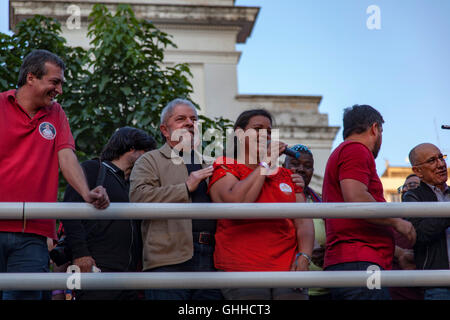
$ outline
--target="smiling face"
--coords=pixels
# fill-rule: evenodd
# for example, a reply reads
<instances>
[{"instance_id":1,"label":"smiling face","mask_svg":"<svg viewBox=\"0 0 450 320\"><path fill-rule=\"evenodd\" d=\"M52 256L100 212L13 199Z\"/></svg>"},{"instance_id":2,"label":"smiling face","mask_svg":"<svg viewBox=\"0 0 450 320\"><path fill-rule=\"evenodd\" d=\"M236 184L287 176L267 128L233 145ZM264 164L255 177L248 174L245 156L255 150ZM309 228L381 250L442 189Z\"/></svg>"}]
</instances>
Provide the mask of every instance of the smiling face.
<instances>
[{"instance_id":1,"label":"smiling face","mask_svg":"<svg viewBox=\"0 0 450 320\"><path fill-rule=\"evenodd\" d=\"M247 125L243 128L236 128L243 130L236 133L241 143L239 147L241 151L244 150L247 155L246 158L247 158L246 163L254 164L259 162L260 151L260 146L267 146L271 138L271 134L272 126L271 120L265 116L261 115L255 115L250 118ZM261 150L262 153L266 152L266 150Z\"/></svg>"},{"instance_id":2,"label":"smiling face","mask_svg":"<svg viewBox=\"0 0 450 320\"><path fill-rule=\"evenodd\" d=\"M264 116L259 115L251 117L249 121L249 122L244 131L246 131L250 129L254 130L256 135L253 137L255 138L257 143L261 143L270 141L271 135L271 130L272 128L270 119ZM248 147L248 142L250 141L246 141L246 147ZM263 130L266 130L266 134L264 133L263 135ZM265 141L260 140L265 138Z\"/></svg>"},{"instance_id":3,"label":"smiling face","mask_svg":"<svg viewBox=\"0 0 450 320\"><path fill-rule=\"evenodd\" d=\"M32 91L33 103L36 107L43 107L50 106L53 102L56 96L62 94L62 85L64 81L64 71L59 67L51 63L47 62L45 64L46 74L41 77L41 79L37 78L34 74L30 73L27 76L27 83Z\"/></svg>"},{"instance_id":4,"label":"smiling face","mask_svg":"<svg viewBox=\"0 0 450 320\"><path fill-rule=\"evenodd\" d=\"M431 144L423 144L416 148L413 166L413 170L421 180L431 185L436 186L441 186L446 183L448 177L447 174L447 166L442 154L440 150L435 146Z\"/></svg>"}]
</instances>

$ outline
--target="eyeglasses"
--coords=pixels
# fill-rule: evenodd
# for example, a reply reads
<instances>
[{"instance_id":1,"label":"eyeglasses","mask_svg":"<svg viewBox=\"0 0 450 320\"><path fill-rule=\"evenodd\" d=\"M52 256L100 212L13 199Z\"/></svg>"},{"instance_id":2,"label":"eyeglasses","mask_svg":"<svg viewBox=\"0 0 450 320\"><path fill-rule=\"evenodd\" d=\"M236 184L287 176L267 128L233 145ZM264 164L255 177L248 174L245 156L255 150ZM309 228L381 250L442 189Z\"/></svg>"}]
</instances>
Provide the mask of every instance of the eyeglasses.
<instances>
[{"instance_id":1,"label":"eyeglasses","mask_svg":"<svg viewBox=\"0 0 450 320\"><path fill-rule=\"evenodd\" d=\"M431 165L435 165L436 164L438 160L443 161L445 161L447 157L447 155L442 155L441 153L441 155L433 157L425 161L418 164L414 164L414 166L419 166L425 164Z\"/></svg>"},{"instance_id":2,"label":"eyeglasses","mask_svg":"<svg viewBox=\"0 0 450 320\"><path fill-rule=\"evenodd\" d=\"M417 182L410 182L408 183L407 183L397 188L397 192L400 194L402 193L404 188L406 187L408 191L409 190L414 189L418 187L421 184Z\"/></svg>"}]
</instances>

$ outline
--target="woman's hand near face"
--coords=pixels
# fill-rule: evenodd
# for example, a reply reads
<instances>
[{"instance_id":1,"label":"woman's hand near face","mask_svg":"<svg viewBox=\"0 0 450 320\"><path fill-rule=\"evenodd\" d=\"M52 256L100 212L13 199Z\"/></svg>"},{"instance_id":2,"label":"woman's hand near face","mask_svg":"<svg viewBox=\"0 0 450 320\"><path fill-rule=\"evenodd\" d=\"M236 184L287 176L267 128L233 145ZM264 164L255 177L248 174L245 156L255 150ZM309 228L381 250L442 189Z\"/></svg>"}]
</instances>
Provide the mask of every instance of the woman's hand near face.
<instances>
[{"instance_id":1,"label":"woman's hand near face","mask_svg":"<svg viewBox=\"0 0 450 320\"><path fill-rule=\"evenodd\" d=\"M295 186L301 188L303 190L305 188L305 184L304 180L302 176L296 173L294 173L290 175Z\"/></svg>"},{"instance_id":2,"label":"woman's hand near face","mask_svg":"<svg viewBox=\"0 0 450 320\"><path fill-rule=\"evenodd\" d=\"M267 148L267 154L269 158L272 156L271 152L274 151L277 153L275 155L277 159L280 155L282 155L284 151L287 147L287 144L281 141L275 141L271 140L273 141L269 141Z\"/></svg>"}]
</instances>

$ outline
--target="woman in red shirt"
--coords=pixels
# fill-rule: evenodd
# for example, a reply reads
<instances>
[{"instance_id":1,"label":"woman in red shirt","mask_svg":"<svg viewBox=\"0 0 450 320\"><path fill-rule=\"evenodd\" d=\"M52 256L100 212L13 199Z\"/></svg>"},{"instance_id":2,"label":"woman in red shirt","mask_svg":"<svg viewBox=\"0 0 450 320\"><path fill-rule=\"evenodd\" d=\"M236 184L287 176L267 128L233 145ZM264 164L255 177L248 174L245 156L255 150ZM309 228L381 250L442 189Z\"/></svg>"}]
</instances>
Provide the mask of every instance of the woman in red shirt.
<instances>
[{"instance_id":1,"label":"woman in red shirt","mask_svg":"<svg viewBox=\"0 0 450 320\"><path fill-rule=\"evenodd\" d=\"M264 157L265 150L260 150L259 146L269 146L272 126L272 115L263 109L244 111L235 122L234 129L239 142L233 157L219 157L214 164L214 172L210 180L209 192L213 202L237 203L266 202L306 202L302 192L304 184L301 176L293 173L287 169L280 167L274 170L270 169L270 149ZM216 269L226 271L304 271L308 270L314 242L314 229L312 219L286 219L252 219L232 220L224 219L218 220L215 237L216 243L214 258ZM264 289L223 289L225 299L308 299L306 290L302 290L286 288ZM287 146L280 141L278 147L274 162Z\"/></svg>"}]
</instances>

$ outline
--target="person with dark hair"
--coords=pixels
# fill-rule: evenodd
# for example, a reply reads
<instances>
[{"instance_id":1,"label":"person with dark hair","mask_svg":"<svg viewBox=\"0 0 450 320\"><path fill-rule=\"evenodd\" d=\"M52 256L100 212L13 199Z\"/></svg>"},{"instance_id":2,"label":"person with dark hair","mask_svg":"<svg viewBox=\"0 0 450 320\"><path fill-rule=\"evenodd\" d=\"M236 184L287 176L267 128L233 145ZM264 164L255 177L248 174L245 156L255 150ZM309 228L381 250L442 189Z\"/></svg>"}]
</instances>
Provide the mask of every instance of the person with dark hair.
<instances>
[{"instance_id":1,"label":"person with dark hair","mask_svg":"<svg viewBox=\"0 0 450 320\"><path fill-rule=\"evenodd\" d=\"M447 184L448 174L446 160L447 156L442 154L439 148L432 144L428 143L424 143L418 145L412 149L409 155L410 162L414 172L421 180L419 187L407 191L403 198L403 202L450 202L450 189ZM415 263L418 270L449 270L450 266L450 217L435 218L427 217L425 212L423 217L408 218L412 222L417 233L417 241L414 247L414 253ZM424 300L450 300L450 287L427 287L424 291Z\"/></svg>"},{"instance_id":2,"label":"person with dark hair","mask_svg":"<svg viewBox=\"0 0 450 320\"><path fill-rule=\"evenodd\" d=\"M353 134L361 134L367 131L368 128L374 124L376 124L377 128L381 129L384 122L384 120L380 113L375 109L368 105L355 105L345 109L344 112L343 123L344 127L343 132L343 137L345 141L348 137ZM380 141L377 149L374 150L377 154L381 145L381 141ZM376 158L376 155L373 156Z\"/></svg>"},{"instance_id":3,"label":"person with dark hair","mask_svg":"<svg viewBox=\"0 0 450 320\"><path fill-rule=\"evenodd\" d=\"M80 268L81 272L91 272L97 268L104 272L130 272L137 271L141 260L142 248L140 232L140 222L132 220L62 220L67 244L72 254L72 263ZM152 137L142 130L130 127L122 127L115 132L103 149L99 160L89 160L80 164L85 171L90 188L100 184L105 187L111 202L129 202L129 175L136 160L143 154L156 148L156 142ZM77 300L110 300L137 299L137 291L117 290L83 290L74 292ZM64 193L64 202L83 202L83 198L69 185Z\"/></svg>"},{"instance_id":4,"label":"person with dark hair","mask_svg":"<svg viewBox=\"0 0 450 320\"><path fill-rule=\"evenodd\" d=\"M375 159L381 147L384 120L378 111L367 105L356 105L344 110L344 141L332 153L327 162L323 185L323 202L385 202L383 195L383 187L376 171ZM328 271L357 270L362 270L366 271L370 268L381 270L391 269L394 252L394 229L405 237L410 243L414 243L416 235L411 223L399 218L347 219L326 219L326 248L324 262L324 269ZM348 288L330 288L332 299L341 300L341 299L378 300L390 299L388 288Z\"/></svg>"},{"instance_id":5,"label":"person with dark hair","mask_svg":"<svg viewBox=\"0 0 450 320\"><path fill-rule=\"evenodd\" d=\"M136 162L131 174L130 198L132 202L197 203L207 203L211 200L207 194L207 179L211 176L213 168L205 162L205 158L196 149L195 134L198 129L198 118L195 106L187 99L174 99L165 106L161 114L160 130L165 140L165 144L160 148L147 153ZM216 227L216 219L148 219L142 221L143 253L143 270L147 272L203 272L215 271L213 260L214 238ZM222 296L219 289L149 289L144 292L147 300L221 300Z\"/></svg>"},{"instance_id":6,"label":"person with dark hair","mask_svg":"<svg viewBox=\"0 0 450 320\"><path fill-rule=\"evenodd\" d=\"M19 77L17 85L19 89L25 85L26 85L28 76L31 72L37 79L40 79L47 74L48 70L47 71L48 66L46 64L59 68L63 73L66 67L64 62L56 55L46 50L41 49L39 50L34 50L29 54L25 58L21 67L19 71ZM64 82L64 79L61 80ZM61 91L62 94L62 88Z\"/></svg>"},{"instance_id":7,"label":"person with dark hair","mask_svg":"<svg viewBox=\"0 0 450 320\"><path fill-rule=\"evenodd\" d=\"M300 153L300 157L297 159L290 156L286 156L283 166L284 167L299 175L303 178L305 186L303 191L307 203L321 203L322 201L321 197L309 186L314 172L314 160L313 155L309 148L301 144L297 144L290 148L291 149ZM309 267L309 271L322 271L325 251L326 238L325 229L325 221L321 218L313 219L315 239L311 258L312 262ZM310 300L329 300L331 297L328 289L324 288L310 288L308 292Z\"/></svg>"},{"instance_id":8,"label":"person with dark hair","mask_svg":"<svg viewBox=\"0 0 450 320\"><path fill-rule=\"evenodd\" d=\"M309 187L314 171L314 158L312 153L309 148L301 144L297 144L290 148L291 149L300 153L300 157L297 159L290 156L286 156L283 166L284 167L302 176L305 186L303 192L306 198L306 201L314 203L318 202L322 202L321 198L314 190Z\"/></svg>"},{"instance_id":9,"label":"person with dark hair","mask_svg":"<svg viewBox=\"0 0 450 320\"><path fill-rule=\"evenodd\" d=\"M105 209L109 204L109 199L103 186L90 190L85 177L74 152L75 146L67 118L62 108L54 99L61 94L64 80L64 64L59 57L46 50L34 50L24 58L19 74L18 89L0 93L0 176L2 177L0 187L0 202L56 202L58 187L58 169L60 168L64 177L82 196L84 200L99 209ZM49 259L47 244L47 238L56 239L56 231L55 220L31 219L33 220L4 220L0 222L0 272L47 272ZM3 291L3 299L42 299L42 291Z\"/></svg>"},{"instance_id":10,"label":"person with dark hair","mask_svg":"<svg viewBox=\"0 0 450 320\"><path fill-rule=\"evenodd\" d=\"M300 174L294 174L288 169L275 167L279 156L286 147L285 143L279 142L277 147L271 139L272 117L267 111L260 109L244 111L238 118L234 126L238 141L237 155L233 158L219 157L214 164L214 171L209 184L209 193L214 203L224 203L304 202L303 188L304 182ZM314 230L312 219L281 219L220 219L217 224L216 243L214 258L216 269L226 271L307 271L310 263L314 240ZM308 300L307 289L279 288L230 288L221 290L227 300L264 299Z\"/></svg>"},{"instance_id":11,"label":"person with dark hair","mask_svg":"<svg viewBox=\"0 0 450 320\"><path fill-rule=\"evenodd\" d=\"M403 185L398 188L398 192L401 194L402 198L407 191L410 190L417 188L420 184L420 179L416 174L412 173L405 178L405 181Z\"/></svg>"}]
</instances>

